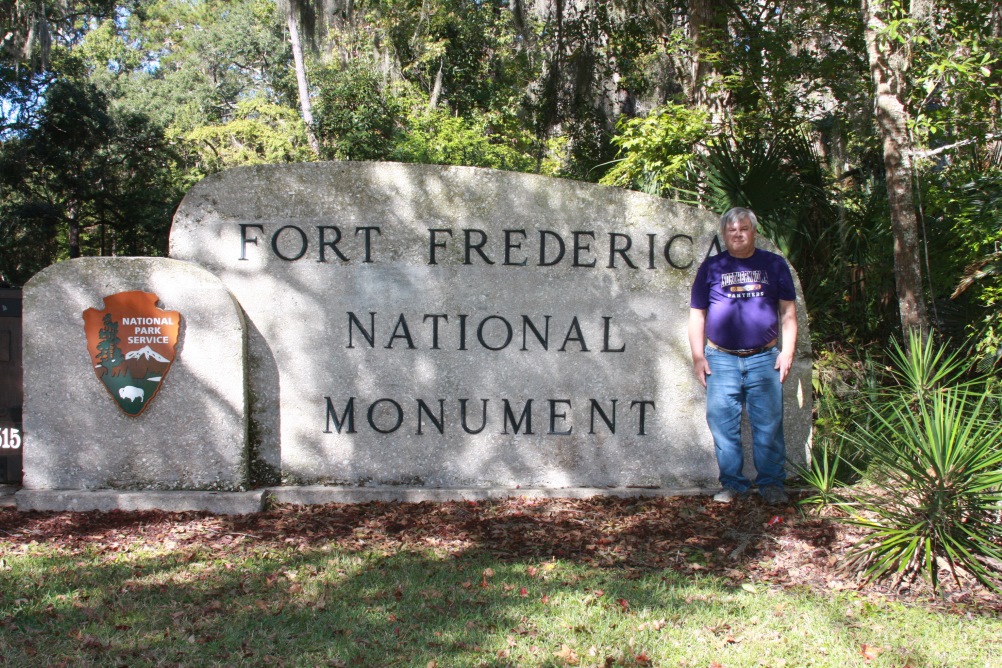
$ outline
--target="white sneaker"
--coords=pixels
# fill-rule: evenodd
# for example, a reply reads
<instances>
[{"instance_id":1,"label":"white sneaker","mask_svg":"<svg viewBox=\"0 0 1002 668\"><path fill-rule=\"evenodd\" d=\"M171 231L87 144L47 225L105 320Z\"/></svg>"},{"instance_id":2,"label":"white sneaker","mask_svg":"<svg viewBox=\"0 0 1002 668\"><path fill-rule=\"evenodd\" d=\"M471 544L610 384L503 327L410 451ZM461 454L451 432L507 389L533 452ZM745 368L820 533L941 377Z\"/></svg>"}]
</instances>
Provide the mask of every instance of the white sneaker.
<instances>
[{"instance_id":1,"label":"white sneaker","mask_svg":"<svg viewBox=\"0 0 1002 668\"><path fill-rule=\"evenodd\" d=\"M725 487L719 492L714 495L713 500L719 503L730 503L739 497L741 493L734 489Z\"/></svg>"}]
</instances>

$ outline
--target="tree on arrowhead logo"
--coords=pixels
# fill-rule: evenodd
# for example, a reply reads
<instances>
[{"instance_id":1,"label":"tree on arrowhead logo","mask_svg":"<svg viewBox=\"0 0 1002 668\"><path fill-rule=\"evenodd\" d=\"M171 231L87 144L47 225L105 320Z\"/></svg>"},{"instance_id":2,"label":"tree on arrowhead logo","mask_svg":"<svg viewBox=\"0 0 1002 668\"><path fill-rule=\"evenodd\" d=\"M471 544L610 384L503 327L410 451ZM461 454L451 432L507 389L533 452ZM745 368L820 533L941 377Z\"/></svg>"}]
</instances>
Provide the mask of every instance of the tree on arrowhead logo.
<instances>
[{"instance_id":1,"label":"tree on arrowhead logo","mask_svg":"<svg viewBox=\"0 0 1002 668\"><path fill-rule=\"evenodd\" d=\"M139 291L118 293L104 298L104 310L88 309L83 312L84 327L93 367L98 378L121 409L128 415L136 416L143 412L160 388L174 360L182 320L179 312L162 310L156 306L159 299L155 294Z\"/></svg>"}]
</instances>

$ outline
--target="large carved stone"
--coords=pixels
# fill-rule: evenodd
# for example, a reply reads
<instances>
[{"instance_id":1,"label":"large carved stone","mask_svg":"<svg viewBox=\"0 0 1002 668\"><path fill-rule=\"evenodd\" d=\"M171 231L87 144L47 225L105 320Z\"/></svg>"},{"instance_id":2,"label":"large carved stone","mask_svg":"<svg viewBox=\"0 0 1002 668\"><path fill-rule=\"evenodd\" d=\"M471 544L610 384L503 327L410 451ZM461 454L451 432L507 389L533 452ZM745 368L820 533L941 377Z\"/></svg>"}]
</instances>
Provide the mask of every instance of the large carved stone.
<instances>
[{"instance_id":1,"label":"large carved stone","mask_svg":"<svg viewBox=\"0 0 1002 668\"><path fill-rule=\"evenodd\" d=\"M177 211L170 239L170 257L200 265L217 276L241 304L248 320L252 450L260 481L292 484L399 485L434 487L714 487L717 474L711 439L704 419L704 390L693 377L686 331L690 283L701 260L716 249L717 215L634 192L544 177L470 168L364 163L322 163L238 168L208 178L190 191ZM802 302L797 361L786 386L786 431L790 456L801 460L811 432L809 337Z\"/></svg>"}]
</instances>

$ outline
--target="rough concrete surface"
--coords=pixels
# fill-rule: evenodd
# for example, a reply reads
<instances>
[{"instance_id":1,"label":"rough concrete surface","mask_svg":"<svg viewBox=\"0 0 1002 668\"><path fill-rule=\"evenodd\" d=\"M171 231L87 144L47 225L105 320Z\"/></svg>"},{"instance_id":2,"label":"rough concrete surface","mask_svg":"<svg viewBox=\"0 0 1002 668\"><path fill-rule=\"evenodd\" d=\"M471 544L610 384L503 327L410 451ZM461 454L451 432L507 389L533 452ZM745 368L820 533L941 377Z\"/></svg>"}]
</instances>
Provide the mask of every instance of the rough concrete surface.
<instances>
[{"instance_id":1,"label":"rough concrete surface","mask_svg":"<svg viewBox=\"0 0 1002 668\"><path fill-rule=\"evenodd\" d=\"M690 285L700 261L716 247L717 215L627 190L537 176L471 168L373 163L316 163L240 168L214 175L192 189L179 207L171 233L170 255L211 270L237 298L248 318L253 447L266 474L289 485L392 486L439 488L694 488L714 486L717 475L711 439L704 418L704 390L693 377L686 328ZM790 457L801 461L811 434L811 357L805 311L802 307L797 360L786 385L786 433Z\"/></svg>"},{"instance_id":2,"label":"rough concrete surface","mask_svg":"<svg viewBox=\"0 0 1002 668\"><path fill-rule=\"evenodd\" d=\"M121 490L242 490L248 483L246 384L244 323L237 303L218 279L197 266L164 258L84 258L55 264L33 277L24 288L24 420L23 483L26 490L116 489ZM88 308L104 309L104 296L134 289L158 295L165 310L181 311L183 321L176 357L155 399L141 415L131 416L122 412L95 374L87 347L82 312Z\"/></svg>"},{"instance_id":3,"label":"rough concrete surface","mask_svg":"<svg viewBox=\"0 0 1002 668\"><path fill-rule=\"evenodd\" d=\"M15 495L17 509L21 511L41 511L80 512L95 511L108 512L113 510L128 511L160 510L172 512L201 511L222 515L245 514L257 512L263 509L264 490L241 492L211 492L189 491L167 492L127 492L115 490L41 490L21 489Z\"/></svg>"}]
</instances>

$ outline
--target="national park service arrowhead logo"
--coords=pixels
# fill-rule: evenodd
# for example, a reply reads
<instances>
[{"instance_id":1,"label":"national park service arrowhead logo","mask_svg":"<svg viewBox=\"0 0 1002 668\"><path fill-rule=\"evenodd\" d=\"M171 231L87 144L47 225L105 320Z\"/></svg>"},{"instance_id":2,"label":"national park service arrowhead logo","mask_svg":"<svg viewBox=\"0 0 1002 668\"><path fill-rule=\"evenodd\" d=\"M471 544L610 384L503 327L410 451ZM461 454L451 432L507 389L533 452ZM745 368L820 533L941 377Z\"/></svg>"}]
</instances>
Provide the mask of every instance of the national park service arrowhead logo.
<instances>
[{"instance_id":1,"label":"national park service arrowhead logo","mask_svg":"<svg viewBox=\"0 0 1002 668\"><path fill-rule=\"evenodd\" d=\"M116 293L104 298L105 310L87 309L83 313L88 348L96 374L121 409L128 415L139 415L154 398L174 360L181 322L181 314L175 311L165 311L155 306L159 299L155 294L138 291Z\"/></svg>"}]
</instances>

